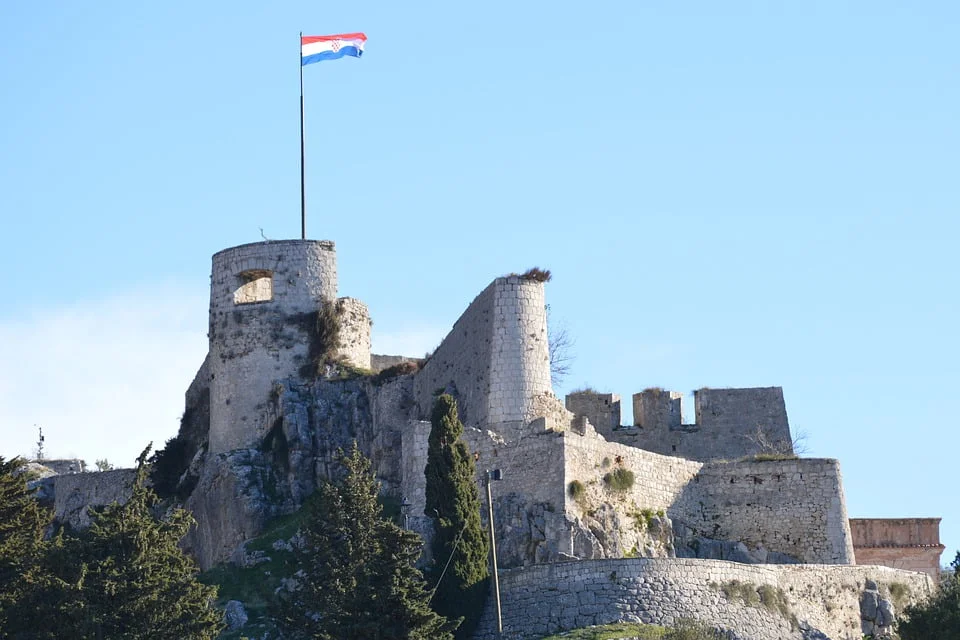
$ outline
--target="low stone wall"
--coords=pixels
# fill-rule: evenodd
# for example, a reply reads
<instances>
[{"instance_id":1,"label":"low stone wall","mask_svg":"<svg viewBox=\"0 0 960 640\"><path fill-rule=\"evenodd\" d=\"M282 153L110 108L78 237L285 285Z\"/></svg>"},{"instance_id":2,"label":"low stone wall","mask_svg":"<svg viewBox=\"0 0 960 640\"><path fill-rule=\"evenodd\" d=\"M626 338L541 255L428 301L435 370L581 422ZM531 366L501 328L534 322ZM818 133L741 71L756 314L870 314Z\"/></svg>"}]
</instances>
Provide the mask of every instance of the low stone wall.
<instances>
[{"instance_id":1,"label":"low stone wall","mask_svg":"<svg viewBox=\"0 0 960 640\"><path fill-rule=\"evenodd\" d=\"M597 560L540 565L501 572L500 583L504 640L527 640L590 625L632 621L672 626L681 618L689 618L730 631L737 640L785 640L805 637L799 629L815 630L835 640L861 638L860 596L868 580L876 581L882 590L895 583L908 587L911 601L929 596L934 587L927 575L881 567L817 565L748 565L716 560L648 559ZM475 639L494 640L497 636L493 607L489 605ZM732 593L735 580L739 590L761 590L771 604L748 604ZM772 604L771 596L782 603L779 608Z\"/></svg>"},{"instance_id":2,"label":"low stone wall","mask_svg":"<svg viewBox=\"0 0 960 640\"><path fill-rule=\"evenodd\" d=\"M135 469L120 469L109 471L69 474L52 477L54 497L54 516L57 521L68 524L75 528L86 528L90 523L88 508L107 505L116 502L123 503L130 498L132 485L136 473Z\"/></svg>"}]
</instances>

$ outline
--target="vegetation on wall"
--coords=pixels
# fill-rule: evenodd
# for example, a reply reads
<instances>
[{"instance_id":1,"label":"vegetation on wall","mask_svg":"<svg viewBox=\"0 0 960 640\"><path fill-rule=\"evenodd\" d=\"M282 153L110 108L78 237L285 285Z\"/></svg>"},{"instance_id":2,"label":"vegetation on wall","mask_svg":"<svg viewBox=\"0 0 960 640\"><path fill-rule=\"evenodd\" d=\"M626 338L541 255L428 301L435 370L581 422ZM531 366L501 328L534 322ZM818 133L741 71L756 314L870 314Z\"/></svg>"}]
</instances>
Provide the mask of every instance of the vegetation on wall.
<instances>
[{"instance_id":1,"label":"vegetation on wall","mask_svg":"<svg viewBox=\"0 0 960 640\"><path fill-rule=\"evenodd\" d=\"M632 471L623 467L618 467L604 475L603 480L608 489L615 492L625 492L629 490L633 487L635 480L635 476Z\"/></svg>"},{"instance_id":2,"label":"vegetation on wall","mask_svg":"<svg viewBox=\"0 0 960 640\"><path fill-rule=\"evenodd\" d=\"M462 616L464 620L456 634L457 638L471 638L478 623L488 591L488 543L481 526L480 513L481 506L473 458L461 438L463 426L459 419L455 400L450 394L440 394L435 402L432 413L426 469L426 503L424 514L433 519L435 533L432 550L435 563L429 574L432 583L437 585L433 605L438 613L452 619Z\"/></svg>"},{"instance_id":3,"label":"vegetation on wall","mask_svg":"<svg viewBox=\"0 0 960 640\"><path fill-rule=\"evenodd\" d=\"M339 345L341 325L340 318L342 310L340 304L330 301L325 301L317 311L301 314L299 321L301 327L307 334L309 338L307 362L301 369L300 375L305 378L315 378L321 375L326 364L334 360Z\"/></svg>"},{"instance_id":4,"label":"vegetation on wall","mask_svg":"<svg viewBox=\"0 0 960 640\"><path fill-rule=\"evenodd\" d=\"M290 592L279 608L279 624L288 638L336 638L342 640L392 639L431 640L450 640L455 626L429 608L430 594L421 574L414 565L420 553L422 543L419 536L398 526L384 516L377 500L379 486L371 471L369 460L361 455L355 441L349 455L339 451L339 461L347 473L338 483L325 482L317 491L304 521L302 548L296 553L299 563L298 588Z\"/></svg>"}]
</instances>

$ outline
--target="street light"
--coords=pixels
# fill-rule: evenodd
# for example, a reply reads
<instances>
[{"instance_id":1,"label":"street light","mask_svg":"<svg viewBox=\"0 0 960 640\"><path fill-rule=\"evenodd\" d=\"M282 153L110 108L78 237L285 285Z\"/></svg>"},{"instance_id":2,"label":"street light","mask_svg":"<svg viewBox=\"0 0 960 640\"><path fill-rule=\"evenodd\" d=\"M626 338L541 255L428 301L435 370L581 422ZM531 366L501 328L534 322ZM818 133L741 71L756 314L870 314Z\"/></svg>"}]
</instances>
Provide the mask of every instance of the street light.
<instances>
[{"instance_id":1,"label":"street light","mask_svg":"<svg viewBox=\"0 0 960 640\"><path fill-rule=\"evenodd\" d=\"M498 637L502 635L502 624L500 595L498 575L496 548L494 528L494 521L491 486L491 481L498 481L502 480L502 474L500 469L491 470L487 469L485 473L486 477L486 484L489 514L489 526L490 544L492 560L492 569L494 584L495 603L496 607Z\"/></svg>"},{"instance_id":2,"label":"street light","mask_svg":"<svg viewBox=\"0 0 960 640\"><path fill-rule=\"evenodd\" d=\"M405 497L401 497L401 502L400 506L403 519L403 525L404 529L409 529L408 524L408 516L409 508L413 505Z\"/></svg>"}]
</instances>

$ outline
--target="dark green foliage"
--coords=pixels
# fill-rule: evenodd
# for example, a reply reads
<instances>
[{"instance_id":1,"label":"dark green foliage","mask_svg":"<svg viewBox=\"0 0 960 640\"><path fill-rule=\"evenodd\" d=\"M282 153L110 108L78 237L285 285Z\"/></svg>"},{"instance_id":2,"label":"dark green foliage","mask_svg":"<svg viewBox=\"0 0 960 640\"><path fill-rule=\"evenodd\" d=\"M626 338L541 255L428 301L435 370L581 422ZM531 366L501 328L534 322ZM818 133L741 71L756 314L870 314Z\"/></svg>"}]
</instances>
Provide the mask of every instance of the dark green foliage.
<instances>
[{"instance_id":1,"label":"dark green foliage","mask_svg":"<svg viewBox=\"0 0 960 640\"><path fill-rule=\"evenodd\" d=\"M450 619L463 616L464 622L457 631L457 638L470 638L479 621L488 592L488 544L480 520L480 501L473 458L460 438L463 432L463 426L458 417L456 402L450 394L441 394L434 404L426 469L426 504L424 513L434 519L435 534L432 548L435 564L430 574L431 581L438 586L433 601L436 612ZM449 559L449 567L442 573Z\"/></svg>"},{"instance_id":2,"label":"dark green foliage","mask_svg":"<svg viewBox=\"0 0 960 640\"><path fill-rule=\"evenodd\" d=\"M537 267L532 267L519 276L523 279L539 282L549 282L552 278L551 270L544 270Z\"/></svg>"},{"instance_id":3,"label":"dark green foliage","mask_svg":"<svg viewBox=\"0 0 960 640\"><path fill-rule=\"evenodd\" d=\"M568 487L568 491L571 498L578 500L582 498L585 494L586 488L584 484L578 480L574 480L569 483Z\"/></svg>"},{"instance_id":4,"label":"dark green foliage","mask_svg":"<svg viewBox=\"0 0 960 640\"><path fill-rule=\"evenodd\" d=\"M156 451L150 459L151 467L151 480L155 491L162 499L175 498L184 499L190 491L184 491L178 486L180 478L187 469L191 460L191 447L186 439L179 435L167 440L163 449Z\"/></svg>"},{"instance_id":5,"label":"dark green foliage","mask_svg":"<svg viewBox=\"0 0 960 640\"><path fill-rule=\"evenodd\" d=\"M622 467L619 467L604 475L603 481L611 491L621 492L627 491L633 487L635 479L634 473L631 471Z\"/></svg>"},{"instance_id":6,"label":"dark green foliage","mask_svg":"<svg viewBox=\"0 0 960 640\"><path fill-rule=\"evenodd\" d=\"M301 326L309 336L308 361L300 370L301 376L307 378L318 378L323 372L324 366L334 358L339 342L341 309L338 303L328 301L323 303L318 311L302 314L300 321Z\"/></svg>"},{"instance_id":7,"label":"dark green foliage","mask_svg":"<svg viewBox=\"0 0 960 640\"><path fill-rule=\"evenodd\" d=\"M43 547L43 533L50 520L50 514L41 508L28 489L24 475L14 475L25 462L17 457L7 462L0 456L0 639L4 636L2 630L9 626L5 620L11 606L22 598L28 582L33 573Z\"/></svg>"},{"instance_id":8,"label":"dark green foliage","mask_svg":"<svg viewBox=\"0 0 960 640\"><path fill-rule=\"evenodd\" d=\"M374 384L382 384L397 377L413 374L420 370L423 361L416 361L408 361L397 364L382 370L374 376L373 380Z\"/></svg>"},{"instance_id":9,"label":"dark green foliage","mask_svg":"<svg viewBox=\"0 0 960 640\"><path fill-rule=\"evenodd\" d=\"M347 473L341 482L323 484L310 501L303 531L304 547L298 554L304 576L298 580L300 585L280 606L279 621L287 637L329 640L450 640L453 625L430 609L426 584L414 564L420 554L422 542L417 535L403 529L384 517L377 499L378 485L370 470L370 463L354 444L349 455L340 454L340 461Z\"/></svg>"},{"instance_id":10,"label":"dark green foliage","mask_svg":"<svg viewBox=\"0 0 960 640\"><path fill-rule=\"evenodd\" d=\"M28 638L42 640L59 638L132 640L146 638L165 640L212 640L220 633L222 614L213 607L217 589L198 583L196 566L177 545L194 521L183 509L172 510L161 519L154 514L160 499L146 484L148 470L145 461L149 448L140 457L130 500L122 506L115 503L93 512L91 527L75 536L58 535L44 545L43 554L30 577L30 586L12 609L2 637L15 639Z\"/></svg>"},{"instance_id":11,"label":"dark green foliage","mask_svg":"<svg viewBox=\"0 0 960 640\"><path fill-rule=\"evenodd\" d=\"M953 575L946 579L937 593L927 601L907 608L904 613L906 619L900 622L898 630L901 640L927 640L935 638L939 640L960 640L960 570L960 551L952 562Z\"/></svg>"}]
</instances>

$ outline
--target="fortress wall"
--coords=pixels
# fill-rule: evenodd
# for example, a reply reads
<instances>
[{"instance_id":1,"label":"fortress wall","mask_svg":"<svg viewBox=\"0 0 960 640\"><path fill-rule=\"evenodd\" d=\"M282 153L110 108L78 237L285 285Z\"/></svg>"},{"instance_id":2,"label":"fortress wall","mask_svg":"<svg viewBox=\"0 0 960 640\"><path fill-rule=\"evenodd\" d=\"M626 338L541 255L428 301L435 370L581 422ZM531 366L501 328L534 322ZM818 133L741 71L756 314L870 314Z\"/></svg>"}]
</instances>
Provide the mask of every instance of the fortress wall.
<instances>
[{"instance_id":1,"label":"fortress wall","mask_svg":"<svg viewBox=\"0 0 960 640\"><path fill-rule=\"evenodd\" d=\"M642 509L663 510L673 516L676 504L703 465L698 462L658 454L616 443L607 442L601 437L566 433L564 440L566 446L564 486L567 490L566 504L568 512L579 513L580 507L569 494L569 483L576 480L584 484L586 492L583 504L595 505L605 501L619 502L631 510ZM631 490L624 492L611 492L602 478L619 467L632 471L635 479Z\"/></svg>"},{"instance_id":2,"label":"fortress wall","mask_svg":"<svg viewBox=\"0 0 960 640\"><path fill-rule=\"evenodd\" d=\"M337 281L335 248L331 241L285 240L244 245L224 250L213 256L210 303L209 353L211 407L210 452L219 453L256 444L265 432L265 410L274 380L294 376L307 359L311 328L304 315L317 311L322 303L329 303L336 298Z\"/></svg>"},{"instance_id":3,"label":"fortress wall","mask_svg":"<svg viewBox=\"0 0 960 640\"><path fill-rule=\"evenodd\" d=\"M932 593L933 584L925 575L880 567L769 565L748 565L716 560L634 558L597 560L538 565L501 572L500 579L504 640L527 640L575 628L624 621L634 621L671 626L680 618L691 618L734 631L739 640L800 640L801 634L791 623L789 616L834 638L861 638L859 598L867 579L875 580L883 588L895 582L907 585L915 599ZM772 591L781 590L789 608L785 615L772 607L746 605L742 600L725 596L722 588L734 581L749 584L754 589L766 584ZM497 639L493 606L488 606L475 639L487 640Z\"/></svg>"},{"instance_id":4,"label":"fortress wall","mask_svg":"<svg viewBox=\"0 0 960 640\"><path fill-rule=\"evenodd\" d=\"M118 469L109 471L80 473L52 476L54 496L54 516L57 521L70 524L73 528L84 528L90 525L90 519L86 508L107 505L116 502L123 503L131 497L132 485L136 473L136 469Z\"/></svg>"},{"instance_id":5,"label":"fortress wall","mask_svg":"<svg viewBox=\"0 0 960 640\"><path fill-rule=\"evenodd\" d=\"M466 426L476 427L489 424L524 423L535 417L534 397L551 391L543 284L518 277L506 277L497 279L481 292L458 320L451 331L416 376L416 396L421 415L428 418L436 391L454 388L461 419Z\"/></svg>"},{"instance_id":6,"label":"fortress wall","mask_svg":"<svg viewBox=\"0 0 960 640\"><path fill-rule=\"evenodd\" d=\"M371 369L371 320L367 306L362 301L348 297L344 297L337 300L337 307L340 324L338 356L347 360L352 366L363 369Z\"/></svg>"},{"instance_id":7,"label":"fortress wall","mask_svg":"<svg viewBox=\"0 0 960 640\"><path fill-rule=\"evenodd\" d=\"M582 391L567 395L565 399L565 408L576 416L585 416L594 427L598 433L609 439L615 429L621 427L621 403L619 395L611 394L597 393L593 391Z\"/></svg>"},{"instance_id":8,"label":"fortress wall","mask_svg":"<svg viewBox=\"0 0 960 640\"><path fill-rule=\"evenodd\" d=\"M701 389L695 391L696 424L682 424L681 405L681 394L657 389L649 389L633 395L634 426L621 428L604 435L610 440L664 454L702 461L717 460L730 460L763 453L793 454L792 441L782 391L779 387L763 388L721 389Z\"/></svg>"},{"instance_id":9,"label":"fortress wall","mask_svg":"<svg viewBox=\"0 0 960 640\"><path fill-rule=\"evenodd\" d=\"M783 461L705 463L672 512L709 538L741 541L751 547L764 546L767 550L785 553L805 563L851 564L855 561L839 465L835 459L795 459Z\"/></svg>"}]
</instances>

